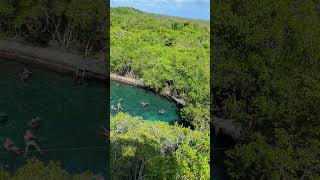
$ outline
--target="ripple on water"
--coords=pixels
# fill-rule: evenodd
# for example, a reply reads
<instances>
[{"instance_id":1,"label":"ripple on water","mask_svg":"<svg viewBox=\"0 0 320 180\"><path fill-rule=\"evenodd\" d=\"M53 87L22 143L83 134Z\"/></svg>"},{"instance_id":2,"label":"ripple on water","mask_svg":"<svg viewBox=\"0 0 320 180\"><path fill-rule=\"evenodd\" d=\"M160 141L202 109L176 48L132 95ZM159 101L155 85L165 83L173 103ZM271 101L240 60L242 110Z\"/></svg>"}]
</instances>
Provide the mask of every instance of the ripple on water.
<instances>
[{"instance_id":1,"label":"ripple on water","mask_svg":"<svg viewBox=\"0 0 320 180\"><path fill-rule=\"evenodd\" d=\"M44 119L39 129L33 130L34 134L39 137L38 142L40 147L43 149L57 150L45 152L41 157L38 153L30 153L45 161L53 160L61 162L64 168L72 173L76 173L87 170L94 172L105 172L106 153L104 137L100 136L98 132L99 128L107 123L105 115L106 103L102 100L107 98L103 83L92 81L86 86L73 86L74 79L70 76L57 73L35 67L31 67L33 73L31 79L24 84L20 80L18 74L24 68L22 64L12 61L0 60L0 112L6 112L8 115L8 121L0 125L0 165L9 165L9 169L13 170L25 162L24 156L15 156L4 151L2 145L4 138L9 137L15 142L18 147L24 148L23 135L24 131L29 128L27 124L31 120L32 116L37 115ZM89 147L89 150L80 150L70 149L79 147ZM102 149L96 149L93 147L102 147Z\"/></svg>"},{"instance_id":2,"label":"ripple on water","mask_svg":"<svg viewBox=\"0 0 320 180\"><path fill-rule=\"evenodd\" d=\"M152 121L159 120L169 122L173 122L179 119L179 111L175 103L160 95L145 89L131 86L113 81L111 81L110 84L111 89L110 93L111 97L110 104L110 108L112 106L117 107L118 99L123 99L123 112L126 112L134 116L140 116L144 118L142 119L149 120L154 120ZM165 110L165 114L160 114L158 111L162 109ZM142 102L149 103L146 107L141 104ZM112 111L111 109L112 115L119 111Z\"/></svg>"}]
</instances>

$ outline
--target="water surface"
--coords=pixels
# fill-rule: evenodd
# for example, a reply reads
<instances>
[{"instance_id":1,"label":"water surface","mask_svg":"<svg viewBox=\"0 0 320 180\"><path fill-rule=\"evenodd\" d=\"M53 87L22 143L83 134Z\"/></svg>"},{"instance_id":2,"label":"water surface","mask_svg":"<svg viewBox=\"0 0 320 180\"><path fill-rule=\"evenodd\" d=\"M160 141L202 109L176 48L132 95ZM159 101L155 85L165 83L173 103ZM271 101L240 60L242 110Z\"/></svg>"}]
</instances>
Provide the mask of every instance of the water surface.
<instances>
[{"instance_id":1,"label":"water surface","mask_svg":"<svg viewBox=\"0 0 320 180\"><path fill-rule=\"evenodd\" d=\"M89 81L85 84L77 84L72 76L58 73L35 66L29 66L33 73L30 79L24 83L20 80L19 75L25 65L11 60L0 59L0 112L6 112L9 116L9 120L4 123L0 123L0 165L4 165L10 170L14 170L25 163L26 159L34 156L41 160L48 162L52 160L61 162L63 167L72 173L79 173L87 170L97 173L101 173L105 174L107 157L105 139L100 133L100 128L108 123L105 112L107 107L105 103L108 96L105 92L105 84L95 81ZM171 123L179 119L179 111L175 103L153 92L124 84L111 81L111 94L110 105L116 106L119 99L123 99L123 112L127 112L133 116L140 116L147 120L159 120ZM32 129L32 131L38 138L38 143L45 153L41 155L33 149L26 157L16 155L6 152L2 146L3 141L7 137L11 138L19 148L24 149L23 135L26 129ZM39 128L33 129L28 125L31 119L35 115L40 116L43 120ZM142 107L141 102L149 103L149 106ZM159 109L165 109L165 114L159 114ZM120 111L112 111L113 115Z\"/></svg>"},{"instance_id":2,"label":"water surface","mask_svg":"<svg viewBox=\"0 0 320 180\"><path fill-rule=\"evenodd\" d=\"M88 170L97 173L106 173L106 160L107 156L105 148L105 138L99 134L99 128L107 123L105 99L108 97L105 91L105 85L100 82L90 81L84 85L76 85L72 76L52 72L46 69L35 67L30 67L33 72L31 79L23 84L19 77L19 73L23 68L23 64L11 61L0 59L0 112L6 112L9 116L9 120L5 123L0 124L0 165L5 165L11 170L15 169L25 162L27 157L35 156L41 160L47 161L51 160L60 161L63 167L72 173L78 173ZM36 152L32 152L26 157L14 155L6 152L2 146L3 141L5 137L11 138L19 148L24 148L23 135L25 130L31 127L27 125L34 115L42 117L43 121L38 129L32 129L33 133L38 137L38 143L41 148L45 150L43 156Z\"/></svg>"},{"instance_id":3,"label":"water surface","mask_svg":"<svg viewBox=\"0 0 320 180\"><path fill-rule=\"evenodd\" d=\"M123 99L123 108L124 108L123 112L126 112L133 116L140 116L144 119L153 121L158 120L169 122L171 123L179 119L179 110L176 105L173 101L169 101L168 99L153 92L145 89L127 85L113 81L111 81L110 84L111 91L110 92L111 99L110 100L110 107L112 106L117 107L117 103L119 99ZM141 102L149 103L149 105L142 107ZM166 110L164 114L159 114L160 109ZM114 110L116 111L111 111L112 114L115 114L120 111Z\"/></svg>"}]
</instances>

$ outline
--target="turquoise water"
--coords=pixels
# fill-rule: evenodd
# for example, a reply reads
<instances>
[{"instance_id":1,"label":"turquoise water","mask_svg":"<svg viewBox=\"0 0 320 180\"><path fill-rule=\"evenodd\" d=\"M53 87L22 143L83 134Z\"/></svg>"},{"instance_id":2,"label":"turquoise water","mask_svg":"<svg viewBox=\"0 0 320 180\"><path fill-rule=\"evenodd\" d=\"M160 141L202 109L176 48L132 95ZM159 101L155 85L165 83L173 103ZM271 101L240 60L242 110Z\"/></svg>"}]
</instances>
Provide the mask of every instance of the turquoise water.
<instances>
[{"instance_id":1,"label":"turquoise water","mask_svg":"<svg viewBox=\"0 0 320 180\"><path fill-rule=\"evenodd\" d=\"M100 82L90 81L83 85L76 84L72 76L52 72L46 69L31 67L33 73L31 79L23 84L19 78L18 73L22 70L24 65L16 62L0 60L0 112L6 112L9 116L8 122L0 124L0 165L5 165L11 170L15 169L25 162L27 158L34 156L41 160L46 161L53 160L61 162L63 167L72 173L78 173L88 170L97 173L105 174L106 170L106 149L105 138L99 134L99 128L107 124L105 99L108 98L104 84ZM38 137L38 145L44 150L44 154L40 155L36 152L32 152L26 157L18 156L5 152L2 144L5 137L11 138L19 148L24 148L23 136L24 132L28 128L28 123L34 115L40 116L43 120L39 128L31 131Z\"/></svg>"},{"instance_id":2,"label":"turquoise water","mask_svg":"<svg viewBox=\"0 0 320 180\"><path fill-rule=\"evenodd\" d=\"M180 119L179 116L179 110L174 102L170 101L164 97L161 96L155 93L145 89L131 86L120 83L113 81L111 81L110 85L111 89L110 96L111 96L110 103L110 107L112 106L117 107L118 99L123 99L123 111L121 112L126 112L133 116L140 116L146 120L159 120L169 122L171 123ZM141 104L141 102L149 103L149 105L144 107ZM159 114L160 109L166 110L164 114ZM114 110L116 111L111 111L112 114L115 114L120 111Z\"/></svg>"}]
</instances>

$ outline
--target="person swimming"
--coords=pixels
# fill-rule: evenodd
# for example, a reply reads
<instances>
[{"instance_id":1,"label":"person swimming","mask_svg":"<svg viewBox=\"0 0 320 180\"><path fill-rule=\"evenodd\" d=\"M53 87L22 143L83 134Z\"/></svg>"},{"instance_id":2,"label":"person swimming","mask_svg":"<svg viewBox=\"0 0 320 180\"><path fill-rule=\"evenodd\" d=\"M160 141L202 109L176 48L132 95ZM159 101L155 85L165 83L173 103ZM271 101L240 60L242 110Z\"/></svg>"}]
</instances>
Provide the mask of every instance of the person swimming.
<instances>
[{"instance_id":1,"label":"person swimming","mask_svg":"<svg viewBox=\"0 0 320 180\"><path fill-rule=\"evenodd\" d=\"M24 67L23 72L25 74L32 74L32 72L26 67Z\"/></svg>"},{"instance_id":2,"label":"person swimming","mask_svg":"<svg viewBox=\"0 0 320 180\"><path fill-rule=\"evenodd\" d=\"M6 151L7 150L9 152L13 152L17 154L20 154L21 152L21 150L15 146L14 142L9 138L6 138L3 144L3 145Z\"/></svg>"},{"instance_id":3,"label":"person swimming","mask_svg":"<svg viewBox=\"0 0 320 180\"><path fill-rule=\"evenodd\" d=\"M35 128L39 126L40 124L41 118L37 116L33 116L30 123L33 128Z\"/></svg>"},{"instance_id":4,"label":"person swimming","mask_svg":"<svg viewBox=\"0 0 320 180\"><path fill-rule=\"evenodd\" d=\"M118 111L119 110L123 110L122 103L123 100L121 99L119 99L117 106Z\"/></svg>"},{"instance_id":5,"label":"person swimming","mask_svg":"<svg viewBox=\"0 0 320 180\"><path fill-rule=\"evenodd\" d=\"M149 105L149 103L143 102L139 103L144 107Z\"/></svg>"},{"instance_id":6,"label":"person swimming","mask_svg":"<svg viewBox=\"0 0 320 180\"><path fill-rule=\"evenodd\" d=\"M25 132L24 139L26 147L25 148L25 154L27 154L30 146L34 146L38 151L38 152L42 153L42 151L38 145L35 140L36 138L32 133L30 130L26 130Z\"/></svg>"},{"instance_id":7,"label":"person swimming","mask_svg":"<svg viewBox=\"0 0 320 180\"><path fill-rule=\"evenodd\" d=\"M32 72L26 67L25 66L21 75L21 80L25 81L26 80L31 76Z\"/></svg>"},{"instance_id":8,"label":"person swimming","mask_svg":"<svg viewBox=\"0 0 320 180\"><path fill-rule=\"evenodd\" d=\"M116 109L114 105L111 105L111 110L113 111L117 110L117 107Z\"/></svg>"},{"instance_id":9,"label":"person swimming","mask_svg":"<svg viewBox=\"0 0 320 180\"><path fill-rule=\"evenodd\" d=\"M8 121L8 117L9 117L7 113L3 112L0 112L0 123L4 123L4 122Z\"/></svg>"},{"instance_id":10,"label":"person swimming","mask_svg":"<svg viewBox=\"0 0 320 180\"><path fill-rule=\"evenodd\" d=\"M159 114L164 114L165 112L165 110L164 109L160 109L159 112Z\"/></svg>"}]
</instances>

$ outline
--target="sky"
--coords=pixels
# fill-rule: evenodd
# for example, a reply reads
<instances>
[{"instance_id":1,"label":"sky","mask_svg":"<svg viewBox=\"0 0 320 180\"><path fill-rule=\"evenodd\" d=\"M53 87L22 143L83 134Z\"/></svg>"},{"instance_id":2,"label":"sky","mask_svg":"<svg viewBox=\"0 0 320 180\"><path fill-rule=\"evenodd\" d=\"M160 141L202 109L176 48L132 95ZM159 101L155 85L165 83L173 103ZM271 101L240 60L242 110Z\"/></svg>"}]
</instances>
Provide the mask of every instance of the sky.
<instances>
[{"instance_id":1,"label":"sky","mask_svg":"<svg viewBox=\"0 0 320 180\"><path fill-rule=\"evenodd\" d=\"M210 0L110 0L110 3L111 7L132 7L140 10L146 12L159 14L173 16L183 17L187 18L198 19L209 20L210 18Z\"/></svg>"}]
</instances>

